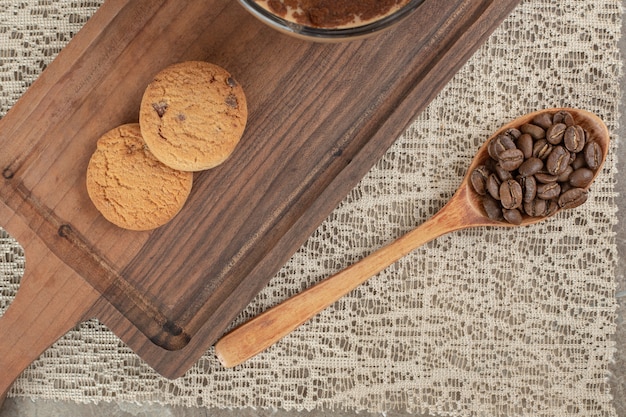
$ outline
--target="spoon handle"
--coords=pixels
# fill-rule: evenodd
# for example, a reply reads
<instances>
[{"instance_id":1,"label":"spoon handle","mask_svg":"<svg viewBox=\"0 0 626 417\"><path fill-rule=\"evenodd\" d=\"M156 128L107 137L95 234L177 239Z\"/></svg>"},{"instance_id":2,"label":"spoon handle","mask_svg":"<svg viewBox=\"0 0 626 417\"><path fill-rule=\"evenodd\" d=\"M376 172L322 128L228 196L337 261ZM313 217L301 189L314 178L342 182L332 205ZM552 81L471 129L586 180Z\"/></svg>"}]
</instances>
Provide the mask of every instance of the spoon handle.
<instances>
[{"instance_id":1,"label":"spoon handle","mask_svg":"<svg viewBox=\"0 0 626 417\"><path fill-rule=\"evenodd\" d=\"M447 206L421 225L388 245L379 249L358 262L268 310L225 335L215 344L215 351L218 358L225 367L234 367L266 349L327 307L363 283L372 276L377 274L415 249L428 242L449 232L477 225L482 220L477 216L467 216L467 210L460 209L464 204L452 204L452 199Z\"/></svg>"}]
</instances>

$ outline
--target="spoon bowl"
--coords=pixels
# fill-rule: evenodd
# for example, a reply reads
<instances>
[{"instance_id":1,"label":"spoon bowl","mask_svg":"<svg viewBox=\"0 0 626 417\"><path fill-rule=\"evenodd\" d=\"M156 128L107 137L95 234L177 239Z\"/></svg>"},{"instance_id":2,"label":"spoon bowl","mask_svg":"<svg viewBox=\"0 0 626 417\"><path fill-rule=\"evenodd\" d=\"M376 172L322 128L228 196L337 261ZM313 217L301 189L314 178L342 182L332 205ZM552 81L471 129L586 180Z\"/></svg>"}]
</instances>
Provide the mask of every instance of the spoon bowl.
<instances>
[{"instance_id":1,"label":"spoon bowl","mask_svg":"<svg viewBox=\"0 0 626 417\"><path fill-rule=\"evenodd\" d=\"M568 108L554 108L524 115L501 127L480 148L471 163L457 191L442 209L418 227L351 266L277 305L226 334L215 345L216 356L225 367L233 367L261 352L282 338L321 311L385 268L424 244L449 232L472 227L487 226L511 227L533 225L569 207L557 205L551 211L536 215L522 214L518 222L512 223L499 216L489 215L485 209L485 199L491 198L477 191L471 179L473 172L481 166L489 165L495 151L489 146L512 129L530 131L538 117L549 114L551 119L557 113L571 115L568 126L576 125L582 128L586 142L595 142L600 155L595 155L593 175L579 191L587 193L592 183L602 170L609 148L609 132L602 120L594 114L584 110ZM564 153L572 166L573 155ZM542 139L534 139L536 143Z\"/></svg>"},{"instance_id":2,"label":"spoon bowl","mask_svg":"<svg viewBox=\"0 0 626 417\"><path fill-rule=\"evenodd\" d=\"M473 211L467 216L472 218L473 226L482 226L495 225L509 227L518 225L502 220L494 220L489 218L483 206L483 198L473 190L470 178L473 171L480 166L485 164L490 158L488 148L490 143L498 137L506 132L532 122L537 116L547 113L567 112L572 115L575 124L581 126L586 133L589 141L595 141L601 147L601 159L592 179L584 189L588 191L595 179L599 174L608 154L610 138L608 130L603 121L596 115L586 110L570 108L552 108L554 109L541 110L521 116L503 126L484 142L474 157L457 192L447 205L455 204L463 204L464 208ZM530 225L543 221L547 217L554 215L563 210L559 208L548 216L530 216L524 215L520 225ZM463 203L456 201L456 198L464 198Z\"/></svg>"}]
</instances>

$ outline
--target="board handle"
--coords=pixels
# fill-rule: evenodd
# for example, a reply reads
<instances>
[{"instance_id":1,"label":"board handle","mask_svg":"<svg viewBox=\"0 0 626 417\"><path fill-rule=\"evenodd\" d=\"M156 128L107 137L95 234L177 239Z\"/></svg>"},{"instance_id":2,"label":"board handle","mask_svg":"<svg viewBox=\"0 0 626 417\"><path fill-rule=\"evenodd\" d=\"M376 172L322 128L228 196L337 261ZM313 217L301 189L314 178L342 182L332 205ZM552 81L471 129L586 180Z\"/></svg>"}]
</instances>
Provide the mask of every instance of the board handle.
<instances>
[{"instance_id":1,"label":"board handle","mask_svg":"<svg viewBox=\"0 0 626 417\"><path fill-rule=\"evenodd\" d=\"M4 315L0 319L0 408L13 383L22 372L50 346L75 326L89 317L90 312L100 294L74 272L61 273L52 271L39 271L29 272L28 265L15 298Z\"/></svg>"}]
</instances>

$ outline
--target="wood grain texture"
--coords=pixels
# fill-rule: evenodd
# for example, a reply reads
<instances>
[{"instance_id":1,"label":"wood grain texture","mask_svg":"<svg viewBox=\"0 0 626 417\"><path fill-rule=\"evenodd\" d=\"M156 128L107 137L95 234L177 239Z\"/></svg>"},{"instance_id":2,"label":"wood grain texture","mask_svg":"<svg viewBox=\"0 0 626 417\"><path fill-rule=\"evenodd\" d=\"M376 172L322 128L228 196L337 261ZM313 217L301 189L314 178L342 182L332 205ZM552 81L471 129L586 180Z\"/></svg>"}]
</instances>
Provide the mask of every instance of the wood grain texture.
<instances>
[{"instance_id":1,"label":"wood grain texture","mask_svg":"<svg viewBox=\"0 0 626 417\"><path fill-rule=\"evenodd\" d=\"M101 296L74 299L86 316L98 317L154 368L167 377L178 377L194 363L354 186L520 0L487 1L483 0L427 1L396 29L366 40L335 44L317 44L291 38L264 26L231 0L108 0L0 122L0 182L1 225L14 236L37 236L23 241L28 268L44 271L65 270L65 277L79 277ZM151 233L119 230L101 217L87 197L84 175L98 136L122 123L137 122L141 95L155 73L171 63L195 59L206 60L225 67L244 86L249 104L249 124L240 144L226 164L196 176L190 200L175 220ZM60 336L50 331L50 343Z\"/></svg>"}]
</instances>

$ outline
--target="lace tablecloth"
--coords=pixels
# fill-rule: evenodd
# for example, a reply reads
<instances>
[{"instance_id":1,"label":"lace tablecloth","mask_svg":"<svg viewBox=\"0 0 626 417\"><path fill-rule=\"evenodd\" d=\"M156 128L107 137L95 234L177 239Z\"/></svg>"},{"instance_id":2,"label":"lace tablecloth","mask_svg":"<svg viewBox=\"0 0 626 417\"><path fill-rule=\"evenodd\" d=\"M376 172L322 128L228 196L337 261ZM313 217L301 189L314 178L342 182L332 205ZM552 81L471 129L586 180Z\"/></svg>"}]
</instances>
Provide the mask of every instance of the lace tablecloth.
<instances>
[{"instance_id":1,"label":"lace tablecloth","mask_svg":"<svg viewBox=\"0 0 626 417\"><path fill-rule=\"evenodd\" d=\"M211 350L181 379L170 381L160 377L96 320L83 324L59 341L28 369L16 383L9 395L80 401L121 400L223 408L260 407L300 410L310 409L425 412L447 415L530 415L615 416L606 379L614 348L611 337L615 330L615 271L617 254L613 229L616 219L615 190L617 137L613 136L609 159L586 204L535 226L504 230L482 228L453 233L431 242L385 270L263 354L236 369L222 369ZM390 150L313 235L239 318L240 322L344 267L428 219L453 195L478 145L502 124L525 112L556 106L580 107L599 114L613 133L617 129L621 59L617 46L621 24L621 3L617 0L524 0ZM25 0L0 3L0 115L4 115L31 83L95 11L102 1ZM18 288L25 261L20 246L4 233L0 234L0 312L6 309Z\"/></svg>"}]
</instances>

